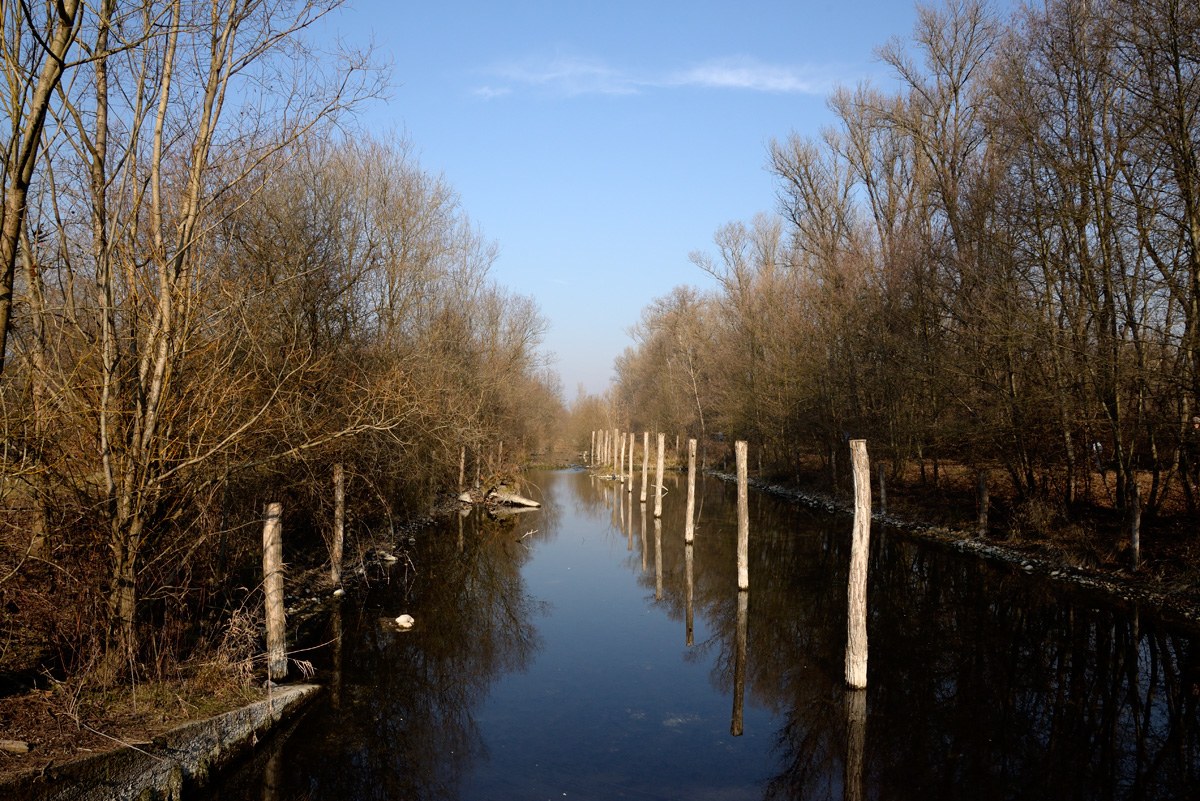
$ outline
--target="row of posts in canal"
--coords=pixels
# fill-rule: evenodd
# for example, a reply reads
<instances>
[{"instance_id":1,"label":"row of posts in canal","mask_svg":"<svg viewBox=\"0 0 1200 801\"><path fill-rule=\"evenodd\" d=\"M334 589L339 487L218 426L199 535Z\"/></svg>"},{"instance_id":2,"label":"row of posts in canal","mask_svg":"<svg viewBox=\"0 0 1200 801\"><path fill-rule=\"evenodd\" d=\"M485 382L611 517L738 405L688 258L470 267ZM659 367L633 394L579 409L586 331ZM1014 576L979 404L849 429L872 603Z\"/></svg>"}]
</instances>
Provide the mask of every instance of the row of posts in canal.
<instances>
[{"instance_id":1,"label":"row of posts in canal","mask_svg":"<svg viewBox=\"0 0 1200 801\"><path fill-rule=\"evenodd\" d=\"M856 801L864 797L864 758L866 725L867 635L867 577L871 515L870 471L866 440L852 440L850 444L854 491L854 510L847 601L848 605L845 674L846 756L844 764L845 799ZM742 736L747 657L750 577L749 572L748 447L745 441L735 442L737 493L737 612L734 669L734 689L731 735ZM592 464L612 466L631 496L634 480L634 437L633 433L593 432ZM693 645L693 565L696 459L697 440L689 438L685 521L686 619L686 645ZM665 434L657 434L657 467L655 481L655 520L656 598L662 599L661 550L661 525ZM641 495L644 537L650 433L644 432L643 441ZM886 484L880 471L881 502L886 504ZM632 550L632 495L630 509L629 546ZM986 527L986 504L981 513L981 525ZM643 542L642 557L645 571L646 549Z\"/></svg>"},{"instance_id":2,"label":"row of posts in canal","mask_svg":"<svg viewBox=\"0 0 1200 801\"><path fill-rule=\"evenodd\" d=\"M848 591L847 644L845 658L845 681L851 689L865 689L867 676L867 603L866 594L871 514L871 495L869 462L865 440L852 440L850 444L854 489L854 511ZM738 525L736 547L738 599L738 645L744 644L749 585L748 444L739 440L735 444ZM614 431L592 431L593 463L613 467L617 479L627 485L627 492L632 493L634 478L634 433ZM694 540L695 481L697 440L688 439L687 503L685 517L685 543L691 545ZM657 460L654 513L656 527L662 515L662 505L665 435L660 432L657 436ZM649 432L643 432L641 502L647 502ZM744 686L744 647L739 647L735 668L735 688ZM741 693L735 694L735 734L740 734L738 709ZM881 492L885 491L881 473Z\"/></svg>"}]
</instances>

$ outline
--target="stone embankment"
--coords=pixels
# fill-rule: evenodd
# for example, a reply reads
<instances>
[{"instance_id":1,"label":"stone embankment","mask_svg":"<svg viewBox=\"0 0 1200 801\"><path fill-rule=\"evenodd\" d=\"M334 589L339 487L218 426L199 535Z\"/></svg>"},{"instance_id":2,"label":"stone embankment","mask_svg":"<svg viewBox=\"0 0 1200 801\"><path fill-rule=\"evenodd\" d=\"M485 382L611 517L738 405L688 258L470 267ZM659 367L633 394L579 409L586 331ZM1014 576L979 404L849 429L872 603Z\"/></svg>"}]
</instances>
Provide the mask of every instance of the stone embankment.
<instances>
[{"instance_id":1,"label":"stone embankment","mask_svg":"<svg viewBox=\"0 0 1200 801\"><path fill-rule=\"evenodd\" d=\"M269 698L223 714L179 726L145 744L130 745L23 776L8 785L0 786L0 797L8 801L153 801L180 801L185 793L205 785L211 775L246 753L273 729L298 714L320 689L308 684L276 687Z\"/></svg>"}]
</instances>

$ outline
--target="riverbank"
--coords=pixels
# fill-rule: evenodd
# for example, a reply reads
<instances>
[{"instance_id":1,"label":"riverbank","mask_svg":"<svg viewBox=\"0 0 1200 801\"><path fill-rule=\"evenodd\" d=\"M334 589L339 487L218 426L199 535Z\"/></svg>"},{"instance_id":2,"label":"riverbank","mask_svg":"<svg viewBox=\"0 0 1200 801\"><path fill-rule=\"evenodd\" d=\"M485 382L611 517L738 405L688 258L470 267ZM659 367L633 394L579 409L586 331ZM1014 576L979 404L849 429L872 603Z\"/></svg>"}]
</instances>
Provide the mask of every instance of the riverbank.
<instances>
[{"instance_id":1,"label":"riverbank","mask_svg":"<svg viewBox=\"0 0 1200 801\"><path fill-rule=\"evenodd\" d=\"M1161 559L1136 572L1114 561L1122 552L1112 551L1107 560L1098 560L1092 551L1084 564L1071 549L1056 544L1052 537L1027 538L1007 531L999 537L980 538L964 528L933 523L919 518L920 507L908 502L903 514L873 512L872 519L890 531L898 532L909 538L1003 564L1016 570L1097 593L1114 602L1149 607L1165 619L1200 629L1200 588L1194 584L1190 565L1171 565ZM830 494L766 481L751 477L748 483L758 490L810 508L836 514L853 514L853 504ZM736 474L709 469L708 474L727 482L736 482Z\"/></svg>"}]
</instances>

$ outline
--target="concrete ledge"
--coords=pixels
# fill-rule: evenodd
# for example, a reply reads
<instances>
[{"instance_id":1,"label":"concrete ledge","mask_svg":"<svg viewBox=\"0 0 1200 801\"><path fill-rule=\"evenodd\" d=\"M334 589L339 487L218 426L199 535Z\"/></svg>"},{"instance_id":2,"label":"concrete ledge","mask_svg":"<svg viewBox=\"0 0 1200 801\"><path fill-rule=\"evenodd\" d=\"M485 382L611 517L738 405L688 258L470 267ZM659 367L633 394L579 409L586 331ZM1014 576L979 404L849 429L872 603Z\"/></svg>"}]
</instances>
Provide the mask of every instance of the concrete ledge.
<instances>
[{"instance_id":1,"label":"concrete ledge","mask_svg":"<svg viewBox=\"0 0 1200 801\"><path fill-rule=\"evenodd\" d=\"M180 801L185 787L190 790L207 783L209 776L249 749L280 722L297 714L320 689L317 685L290 685L276 689L272 697L218 716L182 725L157 738L146 748L125 747L52 768L43 775L25 776L8 785L0 786L0 796L7 801L100 801L110 799L137 801Z\"/></svg>"}]
</instances>

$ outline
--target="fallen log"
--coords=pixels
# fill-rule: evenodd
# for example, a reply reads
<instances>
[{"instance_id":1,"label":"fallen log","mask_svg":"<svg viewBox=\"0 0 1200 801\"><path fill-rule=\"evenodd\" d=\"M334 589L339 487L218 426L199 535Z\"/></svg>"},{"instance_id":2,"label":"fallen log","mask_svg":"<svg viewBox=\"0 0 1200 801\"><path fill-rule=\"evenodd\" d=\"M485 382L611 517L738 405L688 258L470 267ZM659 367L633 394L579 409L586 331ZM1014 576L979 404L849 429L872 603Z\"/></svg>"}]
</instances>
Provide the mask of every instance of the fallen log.
<instances>
[{"instance_id":1,"label":"fallen log","mask_svg":"<svg viewBox=\"0 0 1200 801\"><path fill-rule=\"evenodd\" d=\"M488 494L488 500L494 503L509 506L517 506L533 508L540 508L540 503L517 494L503 489L497 489Z\"/></svg>"}]
</instances>

